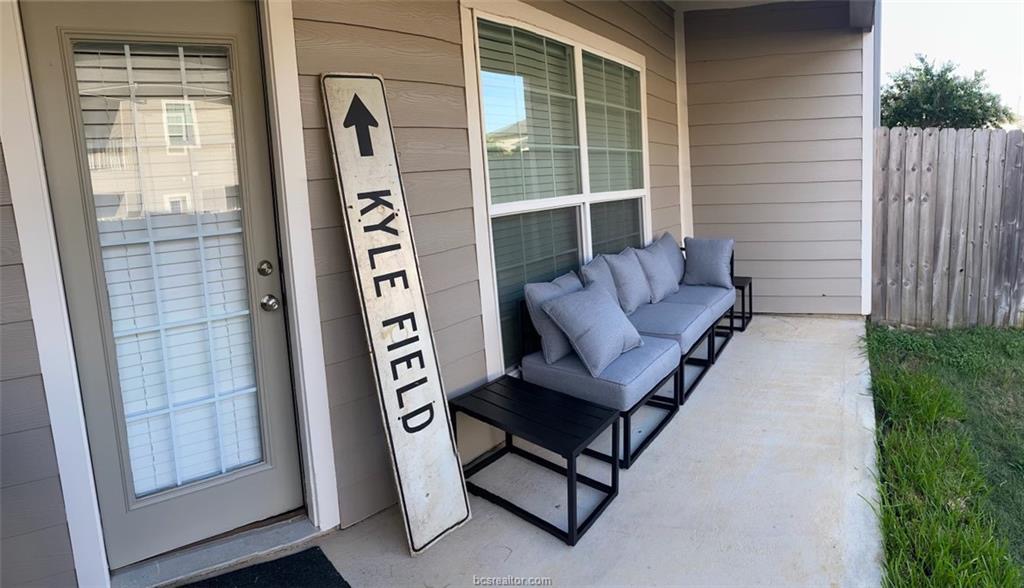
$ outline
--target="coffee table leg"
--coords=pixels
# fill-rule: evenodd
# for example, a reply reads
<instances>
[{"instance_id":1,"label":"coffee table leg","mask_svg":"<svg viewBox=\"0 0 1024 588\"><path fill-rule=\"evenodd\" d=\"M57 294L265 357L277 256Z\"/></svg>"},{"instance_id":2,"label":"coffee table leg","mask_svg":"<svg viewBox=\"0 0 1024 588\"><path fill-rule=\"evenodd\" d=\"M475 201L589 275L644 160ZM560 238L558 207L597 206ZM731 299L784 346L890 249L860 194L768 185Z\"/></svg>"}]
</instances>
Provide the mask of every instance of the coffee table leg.
<instances>
[{"instance_id":1,"label":"coffee table leg","mask_svg":"<svg viewBox=\"0 0 1024 588\"><path fill-rule=\"evenodd\" d=\"M578 537L577 512L577 457L571 457L566 460L567 472L567 543L571 546L575 545Z\"/></svg>"},{"instance_id":2,"label":"coffee table leg","mask_svg":"<svg viewBox=\"0 0 1024 588\"><path fill-rule=\"evenodd\" d=\"M612 426L612 462L611 481L612 493L617 494L619 482L620 465L619 456L620 438L619 419L615 419Z\"/></svg>"}]
</instances>

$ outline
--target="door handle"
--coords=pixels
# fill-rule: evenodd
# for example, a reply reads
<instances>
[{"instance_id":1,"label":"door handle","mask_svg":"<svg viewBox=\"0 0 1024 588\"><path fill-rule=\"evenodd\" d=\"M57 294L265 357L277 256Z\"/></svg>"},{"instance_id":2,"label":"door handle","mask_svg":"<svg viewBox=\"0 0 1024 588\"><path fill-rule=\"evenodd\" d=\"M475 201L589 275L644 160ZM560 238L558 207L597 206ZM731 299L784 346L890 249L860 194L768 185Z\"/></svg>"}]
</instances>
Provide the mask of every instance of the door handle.
<instances>
[{"instance_id":1,"label":"door handle","mask_svg":"<svg viewBox=\"0 0 1024 588\"><path fill-rule=\"evenodd\" d=\"M275 295L267 294L261 298L260 305L261 309L268 312L272 312L278 310L280 307L280 303L279 299Z\"/></svg>"}]
</instances>

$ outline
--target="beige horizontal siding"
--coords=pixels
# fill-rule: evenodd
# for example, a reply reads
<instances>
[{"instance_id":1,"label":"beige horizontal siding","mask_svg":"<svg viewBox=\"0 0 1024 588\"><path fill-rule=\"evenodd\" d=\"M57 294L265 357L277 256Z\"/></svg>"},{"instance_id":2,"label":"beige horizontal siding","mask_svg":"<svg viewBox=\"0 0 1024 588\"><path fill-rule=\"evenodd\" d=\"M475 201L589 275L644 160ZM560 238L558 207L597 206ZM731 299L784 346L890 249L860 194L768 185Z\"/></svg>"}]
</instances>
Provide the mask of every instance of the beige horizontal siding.
<instances>
[{"instance_id":1,"label":"beige horizontal siding","mask_svg":"<svg viewBox=\"0 0 1024 588\"><path fill-rule=\"evenodd\" d=\"M372 72L384 78L402 174L439 358L449 395L484 380L485 362L466 359L482 356L484 347L469 173L469 150L458 2L453 0L417 2L393 1L376 2L301 0L294 4L296 44L300 76L299 83L315 257L343 526L347 526L393 503L395 496L359 304L354 283L319 86L319 74L330 71Z\"/></svg>"},{"instance_id":2,"label":"beige horizontal siding","mask_svg":"<svg viewBox=\"0 0 1024 588\"><path fill-rule=\"evenodd\" d=\"M736 239L736 273L755 277L755 307L757 311L792 313L860 313L862 148L862 33L847 28L848 6L842 2L774 4L740 9L691 12L685 18L686 36L687 84L694 225L697 236Z\"/></svg>"},{"instance_id":3,"label":"beige horizontal siding","mask_svg":"<svg viewBox=\"0 0 1024 588\"><path fill-rule=\"evenodd\" d=\"M63 500L29 302L3 150L0 145L0 403L0 522L0 586L39 585L75 586L76 580Z\"/></svg>"}]
</instances>

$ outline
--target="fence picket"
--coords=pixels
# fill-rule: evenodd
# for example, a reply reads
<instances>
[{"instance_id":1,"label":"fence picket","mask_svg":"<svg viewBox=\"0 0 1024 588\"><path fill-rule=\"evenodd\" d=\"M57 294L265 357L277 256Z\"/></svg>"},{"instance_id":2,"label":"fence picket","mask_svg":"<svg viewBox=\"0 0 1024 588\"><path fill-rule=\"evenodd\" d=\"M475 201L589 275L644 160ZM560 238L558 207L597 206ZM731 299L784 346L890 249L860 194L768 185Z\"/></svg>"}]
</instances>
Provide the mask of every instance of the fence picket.
<instances>
[{"instance_id":1,"label":"fence picket","mask_svg":"<svg viewBox=\"0 0 1024 588\"><path fill-rule=\"evenodd\" d=\"M929 128L923 131L919 209L919 225L916 298L916 324L931 324L934 246L935 216L934 200L937 187L937 164L939 141L939 129Z\"/></svg>"},{"instance_id":2,"label":"fence picket","mask_svg":"<svg viewBox=\"0 0 1024 588\"><path fill-rule=\"evenodd\" d=\"M903 227L902 213L903 213L902 199L904 180L904 161L906 129L894 128L890 133L888 164L889 174L887 180L886 192L888 201L886 225L885 258L885 284L886 288L885 321L893 323L899 323L901 316L902 267L901 266Z\"/></svg>"},{"instance_id":3,"label":"fence picket","mask_svg":"<svg viewBox=\"0 0 1024 588\"><path fill-rule=\"evenodd\" d=\"M875 130L874 139L873 180L872 243L872 316L885 317L885 302L886 298L885 277L885 267L883 263L886 234L886 218L887 204L886 183L889 146L889 128L882 127Z\"/></svg>"},{"instance_id":4,"label":"fence picket","mask_svg":"<svg viewBox=\"0 0 1024 588\"><path fill-rule=\"evenodd\" d=\"M1024 326L1024 132L1017 130L910 128L877 128L874 134L872 236L872 321L883 323L947 327L977 325Z\"/></svg>"},{"instance_id":5,"label":"fence picket","mask_svg":"<svg viewBox=\"0 0 1024 588\"><path fill-rule=\"evenodd\" d=\"M937 177L934 204L935 217L934 232L935 248L932 277L932 324L939 326L949 326L946 310L949 298L951 226L954 194L954 162L956 142L956 129L942 129L939 133L939 145Z\"/></svg>"}]
</instances>

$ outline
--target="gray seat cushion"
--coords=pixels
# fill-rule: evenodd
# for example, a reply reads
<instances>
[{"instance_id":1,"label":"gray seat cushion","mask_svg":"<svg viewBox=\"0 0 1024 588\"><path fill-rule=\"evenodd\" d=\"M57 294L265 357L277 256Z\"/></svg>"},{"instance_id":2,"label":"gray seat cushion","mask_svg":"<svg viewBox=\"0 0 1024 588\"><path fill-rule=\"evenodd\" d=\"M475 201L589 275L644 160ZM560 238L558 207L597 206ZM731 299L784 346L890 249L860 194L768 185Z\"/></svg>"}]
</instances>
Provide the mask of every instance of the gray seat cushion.
<instances>
[{"instance_id":1,"label":"gray seat cushion","mask_svg":"<svg viewBox=\"0 0 1024 588\"><path fill-rule=\"evenodd\" d=\"M691 286L683 284L678 291L665 297L664 302L702 305L708 308L715 317L719 317L735 305L736 293L734 288L724 288L712 286Z\"/></svg>"},{"instance_id":2,"label":"gray seat cushion","mask_svg":"<svg viewBox=\"0 0 1024 588\"><path fill-rule=\"evenodd\" d=\"M551 282L529 283L524 286L524 294L528 311L535 329L541 338L542 351L547 362L552 363L572 352L571 344L562 331L541 308L544 303L564 295L582 290L583 284L574 272L570 272L557 278Z\"/></svg>"},{"instance_id":3,"label":"gray seat cushion","mask_svg":"<svg viewBox=\"0 0 1024 588\"><path fill-rule=\"evenodd\" d=\"M713 321L710 317L710 313L704 305L663 302L645 305L629 316L629 320L644 337L653 337L674 340L682 353L690 349L710 326Z\"/></svg>"},{"instance_id":4,"label":"gray seat cushion","mask_svg":"<svg viewBox=\"0 0 1024 588\"><path fill-rule=\"evenodd\" d=\"M635 250L627 248L618 254L604 256L613 277L621 309L627 314L633 313L641 304L651 303L652 298L651 290Z\"/></svg>"},{"instance_id":5,"label":"gray seat cushion","mask_svg":"<svg viewBox=\"0 0 1024 588\"><path fill-rule=\"evenodd\" d=\"M646 395L649 391L678 366L680 354L677 344L668 339L643 337L643 345L621 355L596 377L592 376L577 356L573 353L552 364L547 364L539 351L524 357L521 364L523 377L526 381L582 399L591 401L621 411L630 409Z\"/></svg>"},{"instance_id":6,"label":"gray seat cushion","mask_svg":"<svg viewBox=\"0 0 1024 588\"><path fill-rule=\"evenodd\" d=\"M706 285L727 288L732 287L731 266L731 259L735 241L731 239L699 239L687 237L685 241L686 249L686 262L683 282L688 285Z\"/></svg>"},{"instance_id":7,"label":"gray seat cushion","mask_svg":"<svg viewBox=\"0 0 1024 588\"><path fill-rule=\"evenodd\" d=\"M624 353L642 344L640 336L616 302L608 297L597 285L590 285L583 290L552 299L541 305L544 311L564 333L575 351L592 375L599 375L607 366Z\"/></svg>"}]
</instances>

